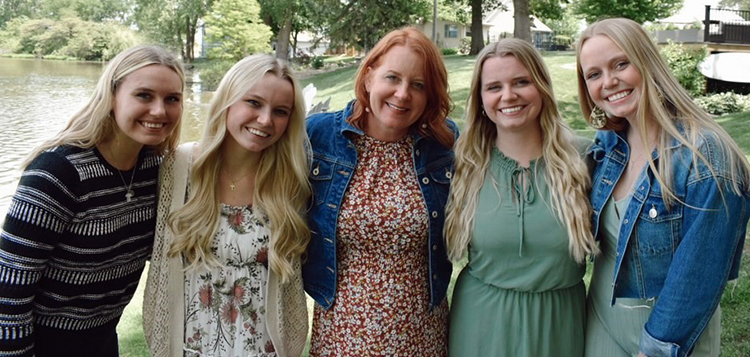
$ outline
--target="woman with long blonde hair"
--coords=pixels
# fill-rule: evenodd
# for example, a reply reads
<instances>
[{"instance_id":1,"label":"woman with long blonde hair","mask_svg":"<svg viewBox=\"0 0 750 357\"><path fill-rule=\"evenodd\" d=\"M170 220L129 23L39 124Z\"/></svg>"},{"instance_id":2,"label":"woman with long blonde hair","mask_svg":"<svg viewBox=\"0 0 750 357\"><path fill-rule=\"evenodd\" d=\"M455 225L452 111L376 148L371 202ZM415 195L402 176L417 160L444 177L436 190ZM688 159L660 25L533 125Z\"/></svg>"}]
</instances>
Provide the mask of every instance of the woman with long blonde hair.
<instances>
[{"instance_id":1,"label":"woman with long blonde hair","mask_svg":"<svg viewBox=\"0 0 750 357\"><path fill-rule=\"evenodd\" d=\"M304 218L305 205L311 193L307 182L308 160L304 119L305 109L300 87L288 65L268 55L254 55L241 60L230 69L221 81L211 102L208 121L200 142L183 144L174 155L167 158L160 178L161 186L156 238L144 303L144 328L152 356L207 356L212 355L299 356L304 346L308 320L299 266L311 234Z\"/></svg>"},{"instance_id":2,"label":"woman with long blonde hair","mask_svg":"<svg viewBox=\"0 0 750 357\"><path fill-rule=\"evenodd\" d=\"M620 18L597 21L583 32L577 48L578 91L581 109L591 125L599 129L591 153L595 163L591 200L594 216L593 233L600 240L603 253L596 259L589 294L586 352L587 356L719 356L720 350L721 310L718 306L727 280L737 278L750 208L749 201L750 168L743 152L713 118L697 106L676 80L648 34L638 23Z\"/></svg>"},{"instance_id":3,"label":"woman with long blonde hair","mask_svg":"<svg viewBox=\"0 0 750 357\"><path fill-rule=\"evenodd\" d=\"M445 236L449 257L457 263L468 254L468 263L457 279L452 302L449 340L450 356L582 356L585 315L585 287L582 279L585 272L585 258L598 251L590 232L590 209L588 201L589 175L583 156L590 141L577 138L560 117L554 97L549 74L539 53L527 42L516 39L503 39L484 48L477 58L467 105L466 128L456 145L456 169L446 210Z\"/></svg>"},{"instance_id":4,"label":"woman with long blonde hair","mask_svg":"<svg viewBox=\"0 0 750 357\"><path fill-rule=\"evenodd\" d=\"M137 46L121 52L106 66L89 100L60 133L34 150L24 164L24 170L0 234L0 356L118 356L117 324L124 309L133 296L152 247L156 214L157 177L163 154L174 149L178 141L184 84L182 65L174 55L157 46Z\"/></svg>"}]
</instances>

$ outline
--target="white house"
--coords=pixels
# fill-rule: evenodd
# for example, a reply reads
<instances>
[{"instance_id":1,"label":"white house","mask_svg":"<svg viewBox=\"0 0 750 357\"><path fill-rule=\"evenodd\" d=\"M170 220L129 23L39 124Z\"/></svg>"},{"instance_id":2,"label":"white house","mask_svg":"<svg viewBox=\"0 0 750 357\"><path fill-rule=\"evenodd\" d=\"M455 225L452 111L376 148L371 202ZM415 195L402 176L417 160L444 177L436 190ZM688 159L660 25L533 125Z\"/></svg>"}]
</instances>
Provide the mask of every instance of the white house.
<instances>
[{"instance_id":1,"label":"white house","mask_svg":"<svg viewBox=\"0 0 750 357\"><path fill-rule=\"evenodd\" d=\"M438 46L441 48L459 48L463 38L471 38L471 25L449 20L443 20L438 18L436 29L437 33L436 37ZM418 28L429 38L433 38L433 30L432 21L427 22L422 22L415 25ZM487 39L488 37L490 25L488 24L482 24L483 31L482 38Z\"/></svg>"},{"instance_id":2,"label":"white house","mask_svg":"<svg viewBox=\"0 0 750 357\"><path fill-rule=\"evenodd\" d=\"M514 29L514 10L512 1L505 1L504 5L508 10L496 9L485 17L484 22L490 25L489 38L490 42L494 42L502 38L509 37L513 37ZM531 15L532 22L531 27L532 44L536 47L540 48L545 44L549 43L553 35L553 31L535 16Z\"/></svg>"}]
</instances>

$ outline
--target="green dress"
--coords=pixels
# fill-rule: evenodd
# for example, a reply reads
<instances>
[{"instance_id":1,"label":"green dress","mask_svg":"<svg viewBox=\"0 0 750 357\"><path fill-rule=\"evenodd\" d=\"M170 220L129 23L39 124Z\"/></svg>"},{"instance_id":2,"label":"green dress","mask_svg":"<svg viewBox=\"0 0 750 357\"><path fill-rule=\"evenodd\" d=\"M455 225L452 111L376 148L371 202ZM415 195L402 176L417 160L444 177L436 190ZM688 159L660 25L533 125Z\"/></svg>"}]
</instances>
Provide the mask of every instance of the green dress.
<instances>
[{"instance_id":1,"label":"green dress","mask_svg":"<svg viewBox=\"0 0 750 357\"><path fill-rule=\"evenodd\" d=\"M497 356L532 357L543 356L580 357L584 354L585 290L583 279L586 266L577 264L568 253L568 235L565 227L550 209L551 198L544 176L544 160L533 161L527 170L494 148L477 206L473 234L469 247L469 262L458 277L453 295L449 335L450 356Z\"/></svg>"}]
</instances>

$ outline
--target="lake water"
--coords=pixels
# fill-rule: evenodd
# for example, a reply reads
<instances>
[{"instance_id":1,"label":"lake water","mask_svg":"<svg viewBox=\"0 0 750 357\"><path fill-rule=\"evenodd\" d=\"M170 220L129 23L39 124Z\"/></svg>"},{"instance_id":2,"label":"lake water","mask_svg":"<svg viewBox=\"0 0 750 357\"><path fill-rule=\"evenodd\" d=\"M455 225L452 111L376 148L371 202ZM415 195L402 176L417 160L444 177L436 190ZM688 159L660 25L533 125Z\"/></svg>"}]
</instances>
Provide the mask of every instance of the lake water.
<instances>
[{"instance_id":1,"label":"lake water","mask_svg":"<svg viewBox=\"0 0 750 357\"><path fill-rule=\"evenodd\" d=\"M71 116L84 105L93 90L104 67L102 63L90 63L0 58L0 223L3 219L15 190L20 174L19 165L32 149L41 143L57 134L66 124ZM199 85L193 85L185 94L183 122L181 137L183 141L197 140L201 132L211 94L201 92Z\"/></svg>"}]
</instances>

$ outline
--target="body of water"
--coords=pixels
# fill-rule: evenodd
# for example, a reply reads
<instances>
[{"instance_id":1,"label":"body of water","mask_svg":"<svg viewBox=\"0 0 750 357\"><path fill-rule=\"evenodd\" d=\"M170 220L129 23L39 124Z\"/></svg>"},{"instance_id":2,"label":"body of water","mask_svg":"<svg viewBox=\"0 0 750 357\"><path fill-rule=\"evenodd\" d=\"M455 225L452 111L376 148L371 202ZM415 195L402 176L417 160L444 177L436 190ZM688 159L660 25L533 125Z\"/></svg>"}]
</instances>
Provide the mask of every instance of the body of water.
<instances>
[{"instance_id":1,"label":"body of water","mask_svg":"<svg viewBox=\"0 0 750 357\"><path fill-rule=\"evenodd\" d=\"M64 127L72 115L83 106L92 92L104 67L101 63L72 62L0 58L0 221L4 220L5 214L15 191L21 173L19 166L32 149L44 141L53 137ZM196 85L186 91L183 112L182 141L193 141L199 138L206 115L211 93L202 93Z\"/></svg>"}]
</instances>

